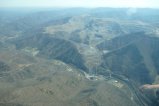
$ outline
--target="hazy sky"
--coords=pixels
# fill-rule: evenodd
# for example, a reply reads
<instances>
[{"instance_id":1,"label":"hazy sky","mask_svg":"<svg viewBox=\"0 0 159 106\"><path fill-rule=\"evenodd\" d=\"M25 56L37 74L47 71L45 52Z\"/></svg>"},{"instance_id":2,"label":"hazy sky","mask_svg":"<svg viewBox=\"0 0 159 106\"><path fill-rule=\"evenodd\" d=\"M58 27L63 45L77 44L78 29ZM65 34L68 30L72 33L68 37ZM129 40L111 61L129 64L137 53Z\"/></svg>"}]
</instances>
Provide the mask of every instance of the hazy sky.
<instances>
[{"instance_id":1,"label":"hazy sky","mask_svg":"<svg viewBox=\"0 0 159 106\"><path fill-rule=\"evenodd\" d=\"M159 6L159 0L0 0L0 7L151 7L158 8Z\"/></svg>"}]
</instances>

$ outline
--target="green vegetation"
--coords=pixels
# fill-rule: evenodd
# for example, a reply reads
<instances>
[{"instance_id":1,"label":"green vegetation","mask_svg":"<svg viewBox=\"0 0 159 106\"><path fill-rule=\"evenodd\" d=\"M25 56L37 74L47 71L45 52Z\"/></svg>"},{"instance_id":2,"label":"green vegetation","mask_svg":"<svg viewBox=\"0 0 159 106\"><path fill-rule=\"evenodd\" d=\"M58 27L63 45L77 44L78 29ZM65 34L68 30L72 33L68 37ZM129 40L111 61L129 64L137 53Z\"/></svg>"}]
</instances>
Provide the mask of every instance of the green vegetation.
<instances>
[{"instance_id":1,"label":"green vegetation","mask_svg":"<svg viewBox=\"0 0 159 106\"><path fill-rule=\"evenodd\" d=\"M159 78L159 42L158 23L159 19L158 10L150 9L141 9L131 16L127 14L127 9L100 8L94 9L85 9L75 8L73 9L61 9L38 12L33 11L31 12L15 12L5 11L6 15L0 10L0 38L0 105L5 106L120 106L139 106L135 93L130 88L128 80L136 84L135 89L138 89L140 85L147 83L159 83L158 76ZM149 100L153 101L152 106L158 106L158 103L153 93L148 92L147 95L151 93L152 97L148 96ZM111 76L112 73L123 76L124 81L117 80Z\"/></svg>"}]
</instances>

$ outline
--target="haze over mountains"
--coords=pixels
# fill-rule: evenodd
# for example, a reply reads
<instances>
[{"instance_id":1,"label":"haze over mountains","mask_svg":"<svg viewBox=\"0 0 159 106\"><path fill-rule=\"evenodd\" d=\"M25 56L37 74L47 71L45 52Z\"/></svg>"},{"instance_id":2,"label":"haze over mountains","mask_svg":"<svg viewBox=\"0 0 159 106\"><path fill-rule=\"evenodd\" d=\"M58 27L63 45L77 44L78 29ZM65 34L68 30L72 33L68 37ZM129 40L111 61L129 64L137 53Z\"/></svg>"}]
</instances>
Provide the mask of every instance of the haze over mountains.
<instances>
[{"instance_id":1,"label":"haze over mountains","mask_svg":"<svg viewBox=\"0 0 159 106\"><path fill-rule=\"evenodd\" d=\"M72 8L68 9L53 9L40 11L10 10L1 10L0 13L0 90L0 105L5 106L65 106L135 106L158 106L156 91L151 92L151 91L140 92L139 87L143 84L159 83L159 33L159 18L158 9L139 9L135 10L126 8L98 8L94 9L80 8Z\"/></svg>"}]
</instances>

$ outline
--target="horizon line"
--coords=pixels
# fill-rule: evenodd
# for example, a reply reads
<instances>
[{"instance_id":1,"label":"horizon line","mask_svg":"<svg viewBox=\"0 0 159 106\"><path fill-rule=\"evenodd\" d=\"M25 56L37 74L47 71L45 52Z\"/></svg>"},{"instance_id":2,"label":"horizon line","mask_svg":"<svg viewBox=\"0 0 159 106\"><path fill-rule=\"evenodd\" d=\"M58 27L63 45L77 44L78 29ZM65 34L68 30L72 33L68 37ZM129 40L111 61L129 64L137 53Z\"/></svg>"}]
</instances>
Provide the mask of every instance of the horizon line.
<instances>
[{"instance_id":1,"label":"horizon line","mask_svg":"<svg viewBox=\"0 0 159 106\"><path fill-rule=\"evenodd\" d=\"M40 8L43 9L41 8L46 9L58 9L56 8L61 9L63 9L68 8L66 9L73 8L82 8L85 9L83 8L87 9L91 9L104 8L124 8L122 9L126 8L130 8L143 9L159 9L159 7L128 7L130 6L126 7L112 7L114 6L110 7L112 6L107 6L95 7L91 7L87 6L89 7L83 6L56 6L58 7L52 6L19 6L15 7L17 6L9 7L5 6L7 7L0 7L0 9L4 8L5 9L9 8L7 9L12 8L25 8L29 9L30 8L31 9L36 8L34 9L38 8L36 9Z\"/></svg>"}]
</instances>

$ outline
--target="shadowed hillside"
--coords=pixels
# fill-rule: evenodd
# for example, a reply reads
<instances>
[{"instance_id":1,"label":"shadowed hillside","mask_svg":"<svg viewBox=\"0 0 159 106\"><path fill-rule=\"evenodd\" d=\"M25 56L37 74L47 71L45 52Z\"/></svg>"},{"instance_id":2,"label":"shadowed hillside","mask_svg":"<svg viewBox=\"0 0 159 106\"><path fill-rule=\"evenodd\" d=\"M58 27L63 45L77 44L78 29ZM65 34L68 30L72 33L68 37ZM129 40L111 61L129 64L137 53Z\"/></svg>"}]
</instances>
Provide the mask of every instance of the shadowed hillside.
<instances>
[{"instance_id":1,"label":"shadowed hillside","mask_svg":"<svg viewBox=\"0 0 159 106\"><path fill-rule=\"evenodd\" d=\"M103 55L103 62L102 66L107 68L113 71L120 73L120 72L133 79L137 82L142 84L147 83L152 83L157 75L158 71L158 66L155 64L158 64L158 56L156 51L159 49L158 45L159 43L159 39L155 37L150 37L146 35L143 33L133 33L135 34L126 35L119 37L113 39L108 41L105 41L97 46L100 50L108 50L109 52Z\"/></svg>"},{"instance_id":2,"label":"shadowed hillside","mask_svg":"<svg viewBox=\"0 0 159 106\"><path fill-rule=\"evenodd\" d=\"M57 59L69 64L76 66L81 69L86 70L86 66L85 68L84 63L82 56L79 53L74 44L66 40L57 38L50 37L46 35L40 35L42 36L37 35L37 36L26 37L25 39L23 38L15 41L15 44L17 49L21 49L26 47L37 48L38 52L39 50L38 56L41 56L46 58L47 59Z\"/></svg>"}]
</instances>

